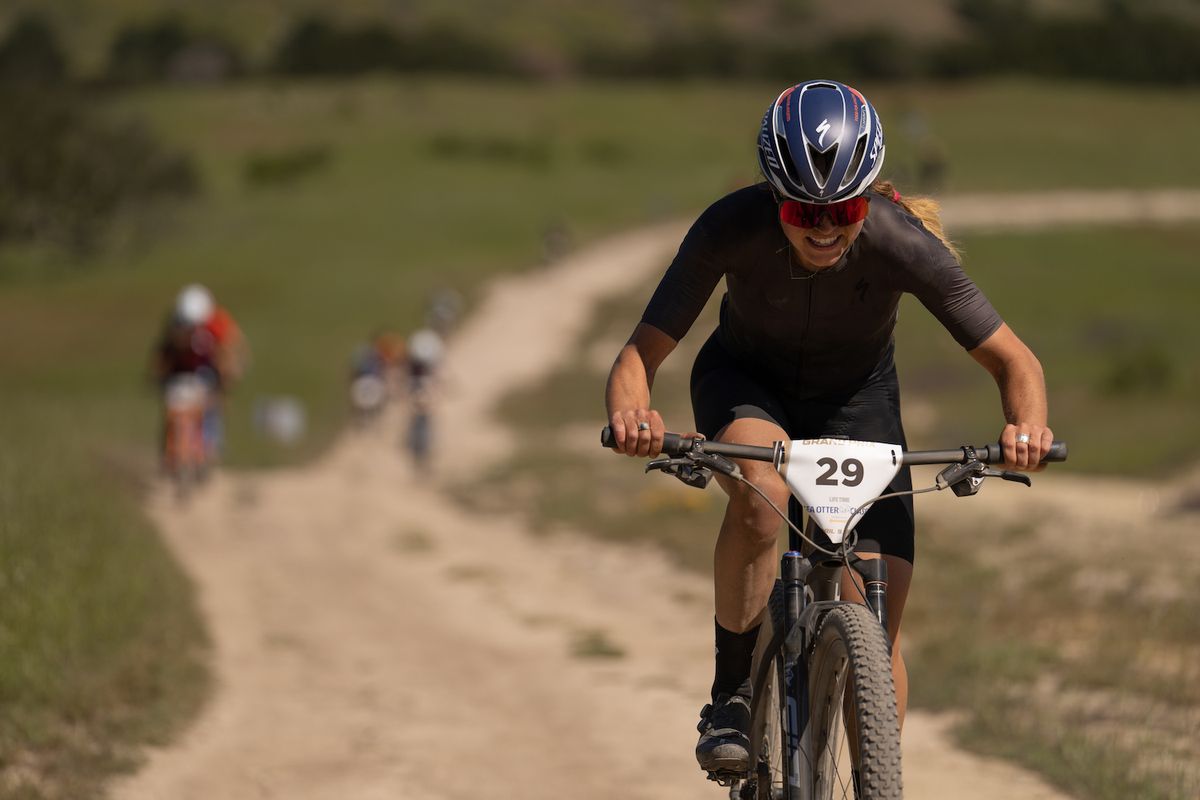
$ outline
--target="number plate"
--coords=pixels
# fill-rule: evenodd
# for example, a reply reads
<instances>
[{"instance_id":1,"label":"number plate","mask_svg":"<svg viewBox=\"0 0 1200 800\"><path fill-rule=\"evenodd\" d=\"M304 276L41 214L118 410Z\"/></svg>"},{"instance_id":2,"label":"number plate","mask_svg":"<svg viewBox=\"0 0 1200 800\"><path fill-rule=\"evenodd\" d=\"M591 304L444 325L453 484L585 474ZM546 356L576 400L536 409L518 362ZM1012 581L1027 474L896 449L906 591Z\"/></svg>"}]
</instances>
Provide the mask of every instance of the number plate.
<instances>
[{"instance_id":1,"label":"number plate","mask_svg":"<svg viewBox=\"0 0 1200 800\"><path fill-rule=\"evenodd\" d=\"M854 511L883 492L900 469L901 445L840 439L792 440L788 449L787 461L783 473L789 488L834 544L841 541L846 523ZM855 517L855 524L863 518L860 514Z\"/></svg>"}]
</instances>

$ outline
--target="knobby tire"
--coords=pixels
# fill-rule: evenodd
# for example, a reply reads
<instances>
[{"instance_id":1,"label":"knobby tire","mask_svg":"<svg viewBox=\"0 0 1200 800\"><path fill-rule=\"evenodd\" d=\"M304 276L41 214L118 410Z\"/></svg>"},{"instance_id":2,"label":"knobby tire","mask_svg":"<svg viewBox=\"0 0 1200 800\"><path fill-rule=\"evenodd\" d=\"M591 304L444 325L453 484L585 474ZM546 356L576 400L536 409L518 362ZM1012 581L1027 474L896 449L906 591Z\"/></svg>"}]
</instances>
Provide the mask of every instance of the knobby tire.
<instances>
[{"instance_id":1,"label":"knobby tire","mask_svg":"<svg viewBox=\"0 0 1200 800\"><path fill-rule=\"evenodd\" d=\"M810 716L807 735L802 736L801 768L808 774L801 776L815 800L902 800L900 740L888 646L881 626L867 607L848 603L831 608L822 618L814 644L808 654L808 683ZM764 635L755 661L751 727L752 780L742 792L742 800L783 800L786 796L786 759L781 722L788 712L783 682L786 667L782 650L783 606L781 585L777 584L770 601L770 631L764 624ZM859 788L856 796L852 769L859 772ZM852 731L848 731L843 721L848 713L853 720ZM851 736L857 737L857 747L851 747Z\"/></svg>"},{"instance_id":2,"label":"knobby tire","mask_svg":"<svg viewBox=\"0 0 1200 800\"><path fill-rule=\"evenodd\" d=\"M889 648L881 625L866 605L842 604L831 609L823 616L809 660L810 721L809 754L813 785L816 800L902 800L900 736ZM858 791L856 795L852 769L858 773Z\"/></svg>"}]
</instances>

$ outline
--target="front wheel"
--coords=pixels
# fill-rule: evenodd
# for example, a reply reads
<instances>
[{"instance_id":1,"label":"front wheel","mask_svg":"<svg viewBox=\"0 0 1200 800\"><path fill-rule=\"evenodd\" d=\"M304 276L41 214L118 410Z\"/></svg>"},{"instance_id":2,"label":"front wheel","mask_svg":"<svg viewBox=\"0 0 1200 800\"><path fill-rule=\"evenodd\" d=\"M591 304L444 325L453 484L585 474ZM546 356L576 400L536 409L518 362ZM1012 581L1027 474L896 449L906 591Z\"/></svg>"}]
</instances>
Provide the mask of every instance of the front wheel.
<instances>
[{"instance_id":1,"label":"front wheel","mask_svg":"<svg viewBox=\"0 0 1200 800\"><path fill-rule=\"evenodd\" d=\"M880 624L865 605L843 604L830 608L821 621L809 661L810 722L805 740L814 800L902 800L900 735L888 644Z\"/></svg>"},{"instance_id":2,"label":"front wheel","mask_svg":"<svg viewBox=\"0 0 1200 800\"><path fill-rule=\"evenodd\" d=\"M742 788L739 800L787 800L787 776L788 750L785 745L784 718L792 712L785 698L785 683L786 663L782 648L783 631L786 625L783 608L783 592L781 583L777 580L769 601L769 613L761 628L752 665L753 691L751 710L750 750L751 764L749 779Z\"/></svg>"}]
</instances>

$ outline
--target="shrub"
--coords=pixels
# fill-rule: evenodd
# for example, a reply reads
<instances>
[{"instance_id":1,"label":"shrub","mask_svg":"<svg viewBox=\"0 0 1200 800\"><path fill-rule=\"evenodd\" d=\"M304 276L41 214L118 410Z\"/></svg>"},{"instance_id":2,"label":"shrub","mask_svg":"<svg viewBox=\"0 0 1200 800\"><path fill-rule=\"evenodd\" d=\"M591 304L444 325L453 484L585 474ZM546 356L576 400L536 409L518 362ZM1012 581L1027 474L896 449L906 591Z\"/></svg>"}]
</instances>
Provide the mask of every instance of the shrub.
<instances>
[{"instance_id":1,"label":"shrub","mask_svg":"<svg viewBox=\"0 0 1200 800\"><path fill-rule=\"evenodd\" d=\"M326 167L332 159L332 149L326 144L301 146L269 153L256 153L248 156L243 169L243 177L247 184L257 186L281 185L291 183Z\"/></svg>"},{"instance_id":2,"label":"shrub","mask_svg":"<svg viewBox=\"0 0 1200 800\"><path fill-rule=\"evenodd\" d=\"M52 84L62 82L66 73L66 61L53 30L45 19L35 14L26 14L18 19L0 45L0 81L27 84Z\"/></svg>"}]
</instances>

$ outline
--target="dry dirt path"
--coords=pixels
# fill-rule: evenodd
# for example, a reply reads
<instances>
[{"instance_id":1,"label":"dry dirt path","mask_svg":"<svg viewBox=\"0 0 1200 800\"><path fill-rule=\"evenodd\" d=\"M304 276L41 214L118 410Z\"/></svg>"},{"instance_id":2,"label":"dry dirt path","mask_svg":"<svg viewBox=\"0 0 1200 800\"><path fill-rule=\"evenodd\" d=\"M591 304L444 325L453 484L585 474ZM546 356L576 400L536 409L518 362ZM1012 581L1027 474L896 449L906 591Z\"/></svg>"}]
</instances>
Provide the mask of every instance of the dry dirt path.
<instances>
[{"instance_id":1,"label":"dry dirt path","mask_svg":"<svg viewBox=\"0 0 1200 800\"><path fill-rule=\"evenodd\" d=\"M675 571L657 551L598 543L567 532L538 538L526 534L519 518L485 519L458 510L436 487L417 481L397 454L394 424L371 435L345 435L324 459L301 469L221 475L182 513L165 493L151 500L151 513L196 586L214 642L217 690L206 710L175 746L151 752L145 768L112 788L118 800L389 799L623 798L653 800L723 796L693 765L694 719L710 680L711 616L707 581ZM499 281L451 348L458 389L442 415L447 449L481 463L506 453L505 435L490 422L487 409L503 392L558 366L599 298L626 289L660 269L683 229L674 224L608 240L547 272ZM1059 796L1026 772L953 749L938 719L912 713L904 736L908 797L936 799L1050 800ZM1197 217L1200 197L1188 195ZM1043 222L1059 204L1045 205Z\"/></svg>"}]
</instances>

